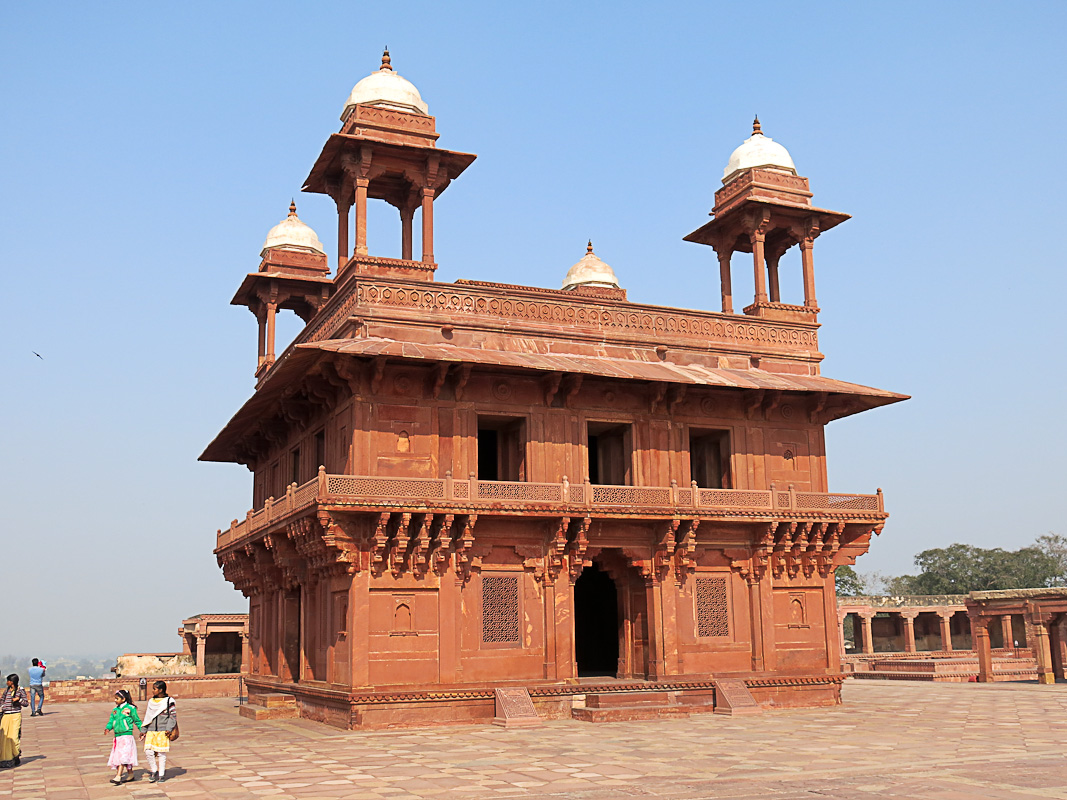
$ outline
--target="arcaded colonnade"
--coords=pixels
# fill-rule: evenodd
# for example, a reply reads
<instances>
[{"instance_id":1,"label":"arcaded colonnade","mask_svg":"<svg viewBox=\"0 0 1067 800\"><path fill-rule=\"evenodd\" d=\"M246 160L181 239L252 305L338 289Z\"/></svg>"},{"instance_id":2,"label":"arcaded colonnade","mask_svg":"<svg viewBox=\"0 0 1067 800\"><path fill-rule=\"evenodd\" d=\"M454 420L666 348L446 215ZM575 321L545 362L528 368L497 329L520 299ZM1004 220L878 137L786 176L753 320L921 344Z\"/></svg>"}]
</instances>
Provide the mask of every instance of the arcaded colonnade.
<instances>
[{"instance_id":1,"label":"arcaded colonnade","mask_svg":"<svg viewBox=\"0 0 1067 800\"><path fill-rule=\"evenodd\" d=\"M922 652L971 650L972 642L964 603L965 595L952 596L858 597L838 597L838 618L842 652L872 654L878 652ZM1012 620L1008 617L1002 644L998 642L997 647L1011 647L1013 641L1023 634L1019 621L1014 624L1020 629L1012 635ZM851 641L846 629L851 620Z\"/></svg>"},{"instance_id":2,"label":"arcaded colonnade","mask_svg":"<svg viewBox=\"0 0 1067 800\"><path fill-rule=\"evenodd\" d=\"M250 655L248 621L248 614L199 614L183 621L178 633L183 645L183 654L196 655L196 675L224 673L248 673L250 668Z\"/></svg>"},{"instance_id":3,"label":"arcaded colonnade","mask_svg":"<svg viewBox=\"0 0 1067 800\"><path fill-rule=\"evenodd\" d=\"M1052 588L973 592L966 598L966 609L971 621L979 664L979 682L990 682L993 678L993 653L998 620L1020 616L1024 618L1037 666L1039 683L1052 684L1058 679L1067 681L1067 587Z\"/></svg>"}]
</instances>

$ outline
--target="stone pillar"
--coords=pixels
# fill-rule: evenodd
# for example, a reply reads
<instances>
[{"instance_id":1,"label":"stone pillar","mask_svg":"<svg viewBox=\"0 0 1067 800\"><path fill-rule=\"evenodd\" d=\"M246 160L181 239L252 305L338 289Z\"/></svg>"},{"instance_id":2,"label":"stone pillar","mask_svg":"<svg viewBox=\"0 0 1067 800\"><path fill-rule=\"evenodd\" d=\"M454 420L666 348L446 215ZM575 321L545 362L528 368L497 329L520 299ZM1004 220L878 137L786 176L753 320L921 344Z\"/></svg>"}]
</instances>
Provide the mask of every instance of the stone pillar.
<instances>
[{"instance_id":1,"label":"stone pillar","mask_svg":"<svg viewBox=\"0 0 1067 800\"><path fill-rule=\"evenodd\" d=\"M752 639L752 670L762 672L765 668L765 657L764 640L765 632L763 627L760 582L755 576L749 576L750 612Z\"/></svg>"},{"instance_id":2,"label":"stone pillar","mask_svg":"<svg viewBox=\"0 0 1067 800\"><path fill-rule=\"evenodd\" d=\"M805 236L799 243L801 250L804 293L804 305L808 308L817 308L817 303L815 291L813 260L813 246L814 236Z\"/></svg>"},{"instance_id":3,"label":"stone pillar","mask_svg":"<svg viewBox=\"0 0 1067 800\"><path fill-rule=\"evenodd\" d=\"M258 325L258 346L257 369L262 365L265 357L266 337L266 311L265 307L261 306L257 309L256 314Z\"/></svg>"},{"instance_id":4,"label":"stone pillar","mask_svg":"<svg viewBox=\"0 0 1067 800\"><path fill-rule=\"evenodd\" d=\"M1002 644L1003 648L1008 649L1014 648L1014 641L1012 625L1012 616L1008 614L1006 615L1001 615L1000 618L1002 637Z\"/></svg>"},{"instance_id":5,"label":"stone pillar","mask_svg":"<svg viewBox=\"0 0 1067 800\"><path fill-rule=\"evenodd\" d=\"M277 302L268 302L266 305L266 351L264 355L264 360L269 363L273 363L275 359L275 321L277 306Z\"/></svg>"},{"instance_id":6,"label":"stone pillar","mask_svg":"<svg viewBox=\"0 0 1067 800\"><path fill-rule=\"evenodd\" d=\"M723 247L722 251L717 253L719 263L721 288L722 308L722 313L733 313L732 295L731 260L732 252Z\"/></svg>"},{"instance_id":7,"label":"stone pillar","mask_svg":"<svg viewBox=\"0 0 1067 800\"><path fill-rule=\"evenodd\" d=\"M435 191L432 187L424 187L422 191L422 263L434 263L433 240L433 203Z\"/></svg>"},{"instance_id":8,"label":"stone pillar","mask_svg":"<svg viewBox=\"0 0 1067 800\"><path fill-rule=\"evenodd\" d=\"M839 611L838 616L839 645L841 654L844 655L847 649L845 635L844 623L849 613ZM855 635L855 625L854 627L854 637Z\"/></svg>"},{"instance_id":9,"label":"stone pillar","mask_svg":"<svg viewBox=\"0 0 1067 800\"><path fill-rule=\"evenodd\" d=\"M781 302L780 294L779 275L779 262L783 253L778 251L770 253L767 257L767 268L769 283L769 295L771 303L777 303Z\"/></svg>"},{"instance_id":10,"label":"stone pillar","mask_svg":"<svg viewBox=\"0 0 1067 800\"><path fill-rule=\"evenodd\" d=\"M1048 622L1044 620L1034 619L1034 628L1035 637L1034 650L1037 662L1037 679L1040 684L1056 684L1055 676L1053 668Z\"/></svg>"},{"instance_id":11,"label":"stone pillar","mask_svg":"<svg viewBox=\"0 0 1067 800\"><path fill-rule=\"evenodd\" d=\"M914 625L914 621L919 612L915 610L910 609L899 612L904 624L904 651L908 653L916 653L916 648Z\"/></svg>"},{"instance_id":12,"label":"stone pillar","mask_svg":"<svg viewBox=\"0 0 1067 800\"><path fill-rule=\"evenodd\" d=\"M981 682L993 682L993 666L988 627L991 619L987 617L970 616L972 631L972 640L978 656L978 666L979 670L977 680Z\"/></svg>"},{"instance_id":13,"label":"stone pillar","mask_svg":"<svg viewBox=\"0 0 1067 800\"><path fill-rule=\"evenodd\" d=\"M405 205L399 209L402 226L402 239L401 258L405 260L412 260L413 237L413 233L412 229L415 206L413 205Z\"/></svg>"},{"instance_id":14,"label":"stone pillar","mask_svg":"<svg viewBox=\"0 0 1067 800\"><path fill-rule=\"evenodd\" d=\"M873 610L870 612L860 612L860 616L863 621L863 652L866 654L874 654L873 641L872 621L874 614Z\"/></svg>"},{"instance_id":15,"label":"stone pillar","mask_svg":"<svg viewBox=\"0 0 1067 800\"><path fill-rule=\"evenodd\" d=\"M342 198L337 201L338 218L337 251L337 260L336 273L339 275L349 258L349 236L350 220L349 215L351 203L347 202L347 198Z\"/></svg>"},{"instance_id":16,"label":"stone pillar","mask_svg":"<svg viewBox=\"0 0 1067 800\"><path fill-rule=\"evenodd\" d=\"M645 581L648 633L648 643L649 653L648 676L649 680L661 680L666 674L663 619L662 584L654 578L650 578Z\"/></svg>"},{"instance_id":17,"label":"stone pillar","mask_svg":"<svg viewBox=\"0 0 1067 800\"><path fill-rule=\"evenodd\" d=\"M1067 615L1061 615L1058 621L1049 625L1050 643L1053 673L1057 679L1067 680L1067 640L1065 636L1067 632Z\"/></svg>"},{"instance_id":18,"label":"stone pillar","mask_svg":"<svg viewBox=\"0 0 1067 800\"><path fill-rule=\"evenodd\" d=\"M768 302L765 262L765 224L761 224L749 235L752 246L755 284L755 303Z\"/></svg>"},{"instance_id":19,"label":"stone pillar","mask_svg":"<svg viewBox=\"0 0 1067 800\"><path fill-rule=\"evenodd\" d=\"M369 682L370 622L370 574L369 570L363 570L352 576L349 588L348 618L347 623L351 684L353 688L367 686Z\"/></svg>"},{"instance_id":20,"label":"stone pillar","mask_svg":"<svg viewBox=\"0 0 1067 800\"><path fill-rule=\"evenodd\" d=\"M455 683L461 666L460 649L460 639L463 619L462 598L463 580L451 569L447 569L440 577L438 596L439 632L439 678L444 683Z\"/></svg>"},{"instance_id":21,"label":"stone pillar","mask_svg":"<svg viewBox=\"0 0 1067 800\"><path fill-rule=\"evenodd\" d=\"M556 653L557 643L555 597L555 585L550 572L546 569L543 579L543 604L545 639L545 658L543 668L543 677L547 680L555 680L557 676Z\"/></svg>"},{"instance_id":22,"label":"stone pillar","mask_svg":"<svg viewBox=\"0 0 1067 800\"><path fill-rule=\"evenodd\" d=\"M938 612L940 619L941 651L952 651L953 647L951 637L951 622L952 612Z\"/></svg>"},{"instance_id":23,"label":"stone pillar","mask_svg":"<svg viewBox=\"0 0 1067 800\"><path fill-rule=\"evenodd\" d=\"M244 674L249 674L251 667L251 658L250 637L248 632L240 632L241 646L241 657L240 672Z\"/></svg>"},{"instance_id":24,"label":"stone pillar","mask_svg":"<svg viewBox=\"0 0 1067 800\"><path fill-rule=\"evenodd\" d=\"M208 633L196 632L196 675L201 676L206 675L206 643Z\"/></svg>"},{"instance_id":25,"label":"stone pillar","mask_svg":"<svg viewBox=\"0 0 1067 800\"><path fill-rule=\"evenodd\" d=\"M367 206L369 179L364 177L357 177L355 183L355 204L356 210L355 233L355 244L354 255L367 255Z\"/></svg>"}]
</instances>

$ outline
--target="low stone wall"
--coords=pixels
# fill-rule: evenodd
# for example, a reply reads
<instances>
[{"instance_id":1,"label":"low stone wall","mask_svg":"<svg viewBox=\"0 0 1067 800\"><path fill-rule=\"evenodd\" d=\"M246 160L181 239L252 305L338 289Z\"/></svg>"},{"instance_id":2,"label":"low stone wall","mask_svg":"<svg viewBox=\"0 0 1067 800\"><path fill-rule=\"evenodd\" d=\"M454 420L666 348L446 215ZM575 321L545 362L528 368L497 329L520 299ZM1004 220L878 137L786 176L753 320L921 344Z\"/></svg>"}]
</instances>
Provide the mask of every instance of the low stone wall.
<instances>
[{"instance_id":1,"label":"low stone wall","mask_svg":"<svg viewBox=\"0 0 1067 800\"><path fill-rule=\"evenodd\" d=\"M139 676L125 676L120 678L52 681L45 691L45 703L112 701L115 690L128 689L136 703L138 696ZM169 694L177 699L194 698L237 697L239 688L239 674L196 676L182 675L164 675L149 679L148 697L152 695L149 687L154 679L166 680Z\"/></svg>"}]
</instances>

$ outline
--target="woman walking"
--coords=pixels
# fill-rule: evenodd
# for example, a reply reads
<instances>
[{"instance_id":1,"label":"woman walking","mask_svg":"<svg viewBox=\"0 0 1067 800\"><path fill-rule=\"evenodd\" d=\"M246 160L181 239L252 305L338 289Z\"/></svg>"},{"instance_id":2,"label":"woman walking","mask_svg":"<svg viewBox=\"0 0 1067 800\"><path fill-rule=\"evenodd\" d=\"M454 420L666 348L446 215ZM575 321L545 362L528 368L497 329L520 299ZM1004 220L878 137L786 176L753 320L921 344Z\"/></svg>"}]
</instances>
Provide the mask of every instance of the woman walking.
<instances>
[{"instance_id":1,"label":"woman walking","mask_svg":"<svg viewBox=\"0 0 1067 800\"><path fill-rule=\"evenodd\" d=\"M108 767L116 769L115 776L109 781L113 784L119 785L124 782L123 773L124 768L129 780L133 780L133 770L138 764L136 743L132 734L135 726L140 734L141 722L136 706L132 703L132 698L127 690L118 690L115 694L115 704L104 732L112 731L114 735L113 747L108 762Z\"/></svg>"},{"instance_id":2,"label":"woman walking","mask_svg":"<svg viewBox=\"0 0 1067 800\"><path fill-rule=\"evenodd\" d=\"M0 747L0 768L9 768L19 766L21 753L21 738L22 708L27 707L29 703L25 689L19 688L19 676L13 673L6 676L7 686L0 699Z\"/></svg>"},{"instance_id":3,"label":"woman walking","mask_svg":"<svg viewBox=\"0 0 1067 800\"><path fill-rule=\"evenodd\" d=\"M150 782L164 782L167 753L170 748L170 742L178 737L177 711L175 701L167 695L167 687L165 681L159 680L153 683L153 696L147 706L141 736L145 741L145 752L150 774L149 778Z\"/></svg>"}]
</instances>

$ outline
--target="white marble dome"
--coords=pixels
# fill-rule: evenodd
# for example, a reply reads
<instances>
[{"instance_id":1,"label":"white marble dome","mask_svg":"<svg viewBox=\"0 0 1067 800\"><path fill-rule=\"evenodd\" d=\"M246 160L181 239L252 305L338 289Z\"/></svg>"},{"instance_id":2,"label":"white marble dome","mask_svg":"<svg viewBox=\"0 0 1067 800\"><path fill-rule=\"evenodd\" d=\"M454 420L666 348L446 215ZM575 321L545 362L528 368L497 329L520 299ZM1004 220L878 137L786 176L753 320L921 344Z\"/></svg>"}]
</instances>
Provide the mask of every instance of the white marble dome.
<instances>
[{"instance_id":1,"label":"white marble dome","mask_svg":"<svg viewBox=\"0 0 1067 800\"><path fill-rule=\"evenodd\" d=\"M428 108L416 87L393 70L388 50L383 53L382 68L359 81L355 86L346 102L340 118L345 121L356 104L365 104L425 115L429 114Z\"/></svg>"},{"instance_id":2,"label":"white marble dome","mask_svg":"<svg viewBox=\"0 0 1067 800\"><path fill-rule=\"evenodd\" d=\"M753 168L766 168L784 170L796 175L795 166L788 152L784 147L762 133L758 118L754 121L753 134L734 150L724 171L723 183L727 182L740 171Z\"/></svg>"},{"instance_id":3,"label":"white marble dome","mask_svg":"<svg viewBox=\"0 0 1067 800\"><path fill-rule=\"evenodd\" d=\"M612 268L594 254L591 240L587 246L587 253L575 264L570 268L562 285L562 290L568 290L585 285L619 288L616 276Z\"/></svg>"},{"instance_id":4,"label":"white marble dome","mask_svg":"<svg viewBox=\"0 0 1067 800\"><path fill-rule=\"evenodd\" d=\"M323 247L315 232L297 217L295 202L291 202L288 217L269 230L261 252L261 256L268 248L277 248L310 251L325 254Z\"/></svg>"}]
</instances>

